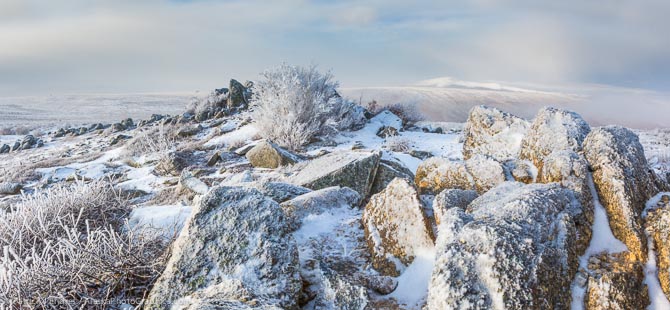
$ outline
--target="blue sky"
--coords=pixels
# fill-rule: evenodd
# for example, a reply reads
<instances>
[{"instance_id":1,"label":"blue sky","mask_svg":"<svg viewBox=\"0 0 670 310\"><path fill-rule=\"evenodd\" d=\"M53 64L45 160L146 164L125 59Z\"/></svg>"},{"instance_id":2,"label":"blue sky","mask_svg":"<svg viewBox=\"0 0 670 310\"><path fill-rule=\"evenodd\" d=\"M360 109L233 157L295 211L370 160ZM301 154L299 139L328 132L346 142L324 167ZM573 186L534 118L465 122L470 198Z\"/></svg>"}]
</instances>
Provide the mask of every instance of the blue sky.
<instances>
[{"instance_id":1,"label":"blue sky","mask_svg":"<svg viewBox=\"0 0 670 310\"><path fill-rule=\"evenodd\" d=\"M450 1L327 1L291 0L287 1L81 0L0 0L0 96L97 92L149 92L209 90L226 84L229 78L253 79L265 68L283 62L298 64L317 63L324 70L331 69L343 86L403 85L434 77L450 76L465 80L522 82L543 84L596 83L667 91L670 84L670 22L664 15L670 12L670 0L518 1L502 0Z\"/></svg>"}]
</instances>

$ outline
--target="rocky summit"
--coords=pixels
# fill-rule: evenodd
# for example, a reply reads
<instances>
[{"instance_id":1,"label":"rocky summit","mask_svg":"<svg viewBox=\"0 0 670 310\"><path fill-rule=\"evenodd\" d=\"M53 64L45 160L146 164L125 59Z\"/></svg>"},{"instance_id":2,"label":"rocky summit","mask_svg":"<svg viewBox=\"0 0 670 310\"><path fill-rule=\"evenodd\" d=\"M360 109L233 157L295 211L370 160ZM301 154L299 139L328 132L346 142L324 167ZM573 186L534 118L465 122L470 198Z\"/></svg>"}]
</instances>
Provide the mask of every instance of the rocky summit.
<instances>
[{"instance_id":1,"label":"rocky summit","mask_svg":"<svg viewBox=\"0 0 670 310\"><path fill-rule=\"evenodd\" d=\"M5 251L0 261L0 305L59 310L66 304L79 309L278 309L299 310L590 309L666 309L670 295L670 197L662 134L614 126L592 127L576 112L546 107L530 120L484 105L471 109L465 125L423 121L408 107L361 106L341 96L327 78L304 79L305 71L284 65L259 80L242 84L235 80L190 105L185 113L68 127L22 136L0 137L0 243Z\"/></svg>"}]
</instances>

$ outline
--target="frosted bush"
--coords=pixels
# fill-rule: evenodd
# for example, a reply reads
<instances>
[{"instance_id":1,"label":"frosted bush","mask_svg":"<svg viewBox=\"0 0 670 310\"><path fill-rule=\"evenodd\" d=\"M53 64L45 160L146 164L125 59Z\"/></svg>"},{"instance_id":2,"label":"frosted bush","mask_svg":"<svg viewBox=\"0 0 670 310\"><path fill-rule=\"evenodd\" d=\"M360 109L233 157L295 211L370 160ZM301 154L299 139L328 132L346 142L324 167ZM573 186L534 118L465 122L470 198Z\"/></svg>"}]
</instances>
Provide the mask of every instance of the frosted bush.
<instances>
[{"instance_id":1,"label":"frosted bush","mask_svg":"<svg viewBox=\"0 0 670 310\"><path fill-rule=\"evenodd\" d=\"M385 108L390 111L401 119L404 126L416 124L414 123L421 121L425 119L424 115L420 112L416 104L406 103L399 103L390 105Z\"/></svg>"},{"instance_id":2,"label":"frosted bush","mask_svg":"<svg viewBox=\"0 0 670 310\"><path fill-rule=\"evenodd\" d=\"M159 157L163 156L170 152L174 148L176 141L173 133L168 131L163 125L161 125L140 132L126 144L126 150L129 155L134 156L139 156L149 154L155 154Z\"/></svg>"},{"instance_id":3,"label":"frosted bush","mask_svg":"<svg viewBox=\"0 0 670 310\"><path fill-rule=\"evenodd\" d=\"M388 150L390 151L397 152L409 152L411 149L411 141L405 138L398 136L392 136L387 138L384 142L383 147Z\"/></svg>"},{"instance_id":4,"label":"frosted bush","mask_svg":"<svg viewBox=\"0 0 670 310\"><path fill-rule=\"evenodd\" d=\"M362 113L363 109L355 109L355 104L344 100L339 96L336 90L338 84L330 72L323 74L317 71L315 66L306 67L292 66L284 64L266 71L262 74L262 79L254 84L252 102L254 106L254 119L261 135L282 146L295 150L309 143L312 138L336 130L341 130L356 126L361 122L359 117Z\"/></svg>"},{"instance_id":5,"label":"frosted bush","mask_svg":"<svg viewBox=\"0 0 670 310\"><path fill-rule=\"evenodd\" d=\"M148 291L154 281L160 274L164 265L165 249L169 241L158 232L142 227L128 228L124 221L130 210L127 202L107 181L96 181L89 183L78 182L70 186L62 185L25 197L5 214L0 215L0 245L2 252L0 259L0 304L9 308L25 307L47 309L102 309L118 307L122 301L127 302L135 298L139 301Z\"/></svg>"}]
</instances>

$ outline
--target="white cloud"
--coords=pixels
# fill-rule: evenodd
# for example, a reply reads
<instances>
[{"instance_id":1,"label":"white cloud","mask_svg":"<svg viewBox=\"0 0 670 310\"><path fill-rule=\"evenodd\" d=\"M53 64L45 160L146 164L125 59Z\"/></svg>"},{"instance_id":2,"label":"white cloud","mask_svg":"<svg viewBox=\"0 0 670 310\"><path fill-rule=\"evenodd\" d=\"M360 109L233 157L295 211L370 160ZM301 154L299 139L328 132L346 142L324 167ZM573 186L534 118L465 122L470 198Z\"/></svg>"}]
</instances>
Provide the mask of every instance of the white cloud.
<instances>
[{"instance_id":1,"label":"white cloud","mask_svg":"<svg viewBox=\"0 0 670 310\"><path fill-rule=\"evenodd\" d=\"M409 2L397 0L345 1L249 1L87 0L42 1L38 0L0 0L0 95L39 92L203 90L219 86L231 77L252 78L265 67L284 61L295 63L319 63L325 68L332 68L345 85L377 85L406 83L434 76L452 75L477 80L512 80L550 82L608 82L638 86L653 80L670 81L670 59L670 40L664 29L670 29L670 22L663 15L670 10L670 2L662 0L644 0L636 2L584 1L539 2L528 0L483 0L470 4L454 1L427 1Z\"/></svg>"}]
</instances>

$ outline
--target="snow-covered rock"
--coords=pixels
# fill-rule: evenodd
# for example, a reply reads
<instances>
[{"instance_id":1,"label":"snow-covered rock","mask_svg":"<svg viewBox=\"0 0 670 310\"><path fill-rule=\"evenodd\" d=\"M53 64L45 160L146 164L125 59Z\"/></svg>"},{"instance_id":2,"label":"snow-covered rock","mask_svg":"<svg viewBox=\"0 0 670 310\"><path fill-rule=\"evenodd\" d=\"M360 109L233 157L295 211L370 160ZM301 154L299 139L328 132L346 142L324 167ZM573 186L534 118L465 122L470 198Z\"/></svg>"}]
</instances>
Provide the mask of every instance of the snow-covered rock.
<instances>
[{"instance_id":1,"label":"snow-covered rock","mask_svg":"<svg viewBox=\"0 0 670 310\"><path fill-rule=\"evenodd\" d=\"M0 195L14 195L20 193L20 192L23 187L22 185L18 183L8 182L3 182L5 183L0 183Z\"/></svg>"},{"instance_id":2,"label":"snow-covered rock","mask_svg":"<svg viewBox=\"0 0 670 310\"><path fill-rule=\"evenodd\" d=\"M368 303L368 295L367 291L364 287L352 283L342 276L327 268L316 270L316 276L319 280L320 290L313 301L313 309L326 310L364 310Z\"/></svg>"},{"instance_id":3,"label":"snow-covered rock","mask_svg":"<svg viewBox=\"0 0 670 310\"><path fill-rule=\"evenodd\" d=\"M537 169L531 162L524 160L515 159L505 162L505 165L510 173L513 179L516 181L528 184L535 182L537 177Z\"/></svg>"},{"instance_id":4,"label":"snow-covered rock","mask_svg":"<svg viewBox=\"0 0 670 310\"><path fill-rule=\"evenodd\" d=\"M586 159L573 151L567 150L562 151L556 151L545 157L543 167L538 176L537 181L541 183L549 183L556 182L565 187L573 190L584 208L584 217L577 218L580 220L585 220L585 223L580 223L580 227L585 228L580 231L579 240L580 252L586 249L591 238L591 232L590 228L594 220L594 207L588 179L589 169Z\"/></svg>"},{"instance_id":5,"label":"snow-covered rock","mask_svg":"<svg viewBox=\"0 0 670 310\"><path fill-rule=\"evenodd\" d=\"M192 173L186 170L183 170L180 176L179 180L179 184L184 188L197 194L203 195L206 194L209 189L209 186L199 179L193 176Z\"/></svg>"},{"instance_id":6,"label":"snow-covered rock","mask_svg":"<svg viewBox=\"0 0 670 310\"><path fill-rule=\"evenodd\" d=\"M317 158L311 161L291 179L293 183L302 186L315 190L333 186L339 186L348 187L356 191L363 197L367 197L370 191L381 157L381 153L377 151L338 151Z\"/></svg>"},{"instance_id":7,"label":"snow-covered rock","mask_svg":"<svg viewBox=\"0 0 670 310\"><path fill-rule=\"evenodd\" d=\"M670 196L664 194L653 210L648 210L645 224L645 228L649 237L651 237L656 255L657 268L658 272L658 278L662 289L666 296L670 299L670 246L669 242L670 238Z\"/></svg>"},{"instance_id":8,"label":"snow-covered rock","mask_svg":"<svg viewBox=\"0 0 670 310\"><path fill-rule=\"evenodd\" d=\"M239 280L226 278L220 283L196 292L188 296L175 301L169 309L174 310L282 310L283 308L262 297L254 296L247 291Z\"/></svg>"},{"instance_id":9,"label":"snow-covered rock","mask_svg":"<svg viewBox=\"0 0 670 310\"><path fill-rule=\"evenodd\" d=\"M583 147L585 156L593 170L593 178L600 200L607 211L609 222L615 237L623 242L634 256L641 261L645 261L647 254L647 243L642 227L641 214L645 207L645 203L659 191L653 181L654 176L651 172L637 135L628 129L615 126L608 126L595 129L585 138Z\"/></svg>"},{"instance_id":10,"label":"snow-covered rock","mask_svg":"<svg viewBox=\"0 0 670 310\"><path fill-rule=\"evenodd\" d=\"M439 227L439 234L436 244L436 257L429 291L427 309L566 309L570 306L571 294L570 285L577 270L578 255L575 250L576 226L574 218L582 213L582 207L572 191L557 184L534 184L526 185L516 182L506 182L474 200L465 210L453 207L447 211Z\"/></svg>"},{"instance_id":11,"label":"snow-covered rock","mask_svg":"<svg viewBox=\"0 0 670 310\"><path fill-rule=\"evenodd\" d=\"M297 156L281 148L277 145L269 141L263 141L258 143L245 154L251 165L257 168L269 168L273 169L278 167L296 163L299 160Z\"/></svg>"},{"instance_id":12,"label":"snow-covered rock","mask_svg":"<svg viewBox=\"0 0 670 310\"><path fill-rule=\"evenodd\" d=\"M434 238L430 224L425 214L416 190L408 181L397 177L381 192L371 197L363 212L363 223L367 244L372 256L372 264L374 268L384 275L398 276L404 268L412 262L418 249L432 247Z\"/></svg>"},{"instance_id":13,"label":"snow-covered rock","mask_svg":"<svg viewBox=\"0 0 670 310\"><path fill-rule=\"evenodd\" d=\"M479 196L475 190L447 189L435 196L432 206L433 208L433 212L436 224L439 225L447 211L452 208L459 208L465 210L468 205Z\"/></svg>"},{"instance_id":14,"label":"snow-covered rock","mask_svg":"<svg viewBox=\"0 0 670 310\"><path fill-rule=\"evenodd\" d=\"M475 189L475 183L473 177L468 171L465 164L460 161L453 161L438 157L432 157L420 163L416 171L415 182L422 193L431 193L435 194L445 189L451 188L464 189L466 190Z\"/></svg>"},{"instance_id":15,"label":"snow-covered rock","mask_svg":"<svg viewBox=\"0 0 670 310\"><path fill-rule=\"evenodd\" d=\"M490 156L499 161L502 161L515 158L518 156L522 140L529 126L527 121L508 113L501 111L497 109L484 106L476 106L471 109L466 123L464 127L464 133L463 155L466 160L476 154L481 154Z\"/></svg>"},{"instance_id":16,"label":"snow-covered rock","mask_svg":"<svg viewBox=\"0 0 670 310\"><path fill-rule=\"evenodd\" d=\"M464 162L460 161L453 161L436 157L429 158L420 164L417 170L415 181L422 193L438 193L445 189L462 189L466 190L475 189L481 193L485 192L506 180L506 175L503 166L497 161L487 156L479 154L476 154Z\"/></svg>"},{"instance_id":17,"label":"snow-covered rock","mask_svg":"<svg viewBox=\"0 0 670 310\"><path fill-rule=\"evenodd\" d=\"M589 264L590 276L587 285L585 299L585 310L628 309L646 309L649 304L649 299L647 287L644 283L644 271L643 264L638 261L629 261L629 256L623 253L617 254L605 254L593 256L589 259Z\"/></svg>"},{"instance_id":18,"label":"snow-covered rock","mask_svg":"<svg viewBox=\"0 0 670 310\"><path fill-rule=\"evenodd\" d=\"M295 240L290 235L285 217L279 205L256 190L236 187L218 187L211 190L201 201L174 243L171 257L163 273L154 286L148 298L149 309L166 309L171 302L198 292L208 291L210 295L216 295L221 284L231 280L239 280L243 289L253 298L262 298L283 308L294 309L297 305L297 298L302 286L298 272L298 251Z\"/></svg>"},{"instance_id":19,"label":"snow-covered rock","mask_svg":"<svg viewBox=\"0 0 670 310\"><path fill-rule=\"evenodd\" d=\"M279 182L263 182L257 189L262 193L267 196L279 203L281 203L307 193L311 192L311 190L307 188L287 183Z\"/></svg>"},{"instance_id":20,"label":"snow-covered rock","mask_svg":"<svg viewBox=\"0 0 670 310\"><path fill-rule=\"evenodd\" d=\"M479 154L476 154L465 161L465 166L467 170L472 176L475 185L475 189L480 193L486 192L497 185L506 181L506 175L502 164L488 156Z\"/></svg>"},{"instance_id":21,"label":"snow-covered rock","mask_svg":"<svg viewBox=\"0 0 670 310\"><path fill-rule=\"evenodd\" d=\"M380 163L376 172L375 178L371 190L371 194L376 194L383 190L391 181L397 177L403 178L411 182L414 180L414 175L411 170L404 166L401 162L394 160L382 159Z\"/></svg>"},{"instance_id":22,"label":"snow-covered rock","mask_svg":"<svg viewBox=\"0 0 670 310\"><path fill-rule=\"evenodd\" d=\"M578 114L570 111L562 110L549 107L545 107L540 110L529 128L527 133L523 139L519 157L524 160L530 160L538 169L542 168L545 157L555 151L570 150L576 152L580 152L582 148L582 143L590 131L590 127L586 121Z\"/></svg>"},{"instance_id":23,"label":"snow-covered rock","mask_svg":"<svg viewBox=\"0 0 670 310\"><path fill-rule=\"evenodd\" d=\"M334 186L310 192L281 203L282 209L286 215L288 223L292 230L298 229L302 224L303 219L310 215L317 216L330 209L339 208L350 208L359 206L361 201L361 196L355 191L349 188L345 187Z\"/></svg>"}]
</instances>

